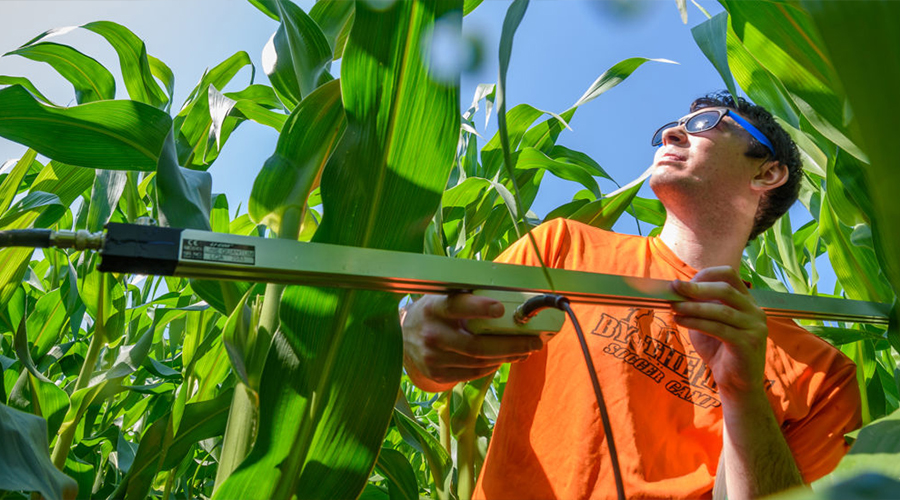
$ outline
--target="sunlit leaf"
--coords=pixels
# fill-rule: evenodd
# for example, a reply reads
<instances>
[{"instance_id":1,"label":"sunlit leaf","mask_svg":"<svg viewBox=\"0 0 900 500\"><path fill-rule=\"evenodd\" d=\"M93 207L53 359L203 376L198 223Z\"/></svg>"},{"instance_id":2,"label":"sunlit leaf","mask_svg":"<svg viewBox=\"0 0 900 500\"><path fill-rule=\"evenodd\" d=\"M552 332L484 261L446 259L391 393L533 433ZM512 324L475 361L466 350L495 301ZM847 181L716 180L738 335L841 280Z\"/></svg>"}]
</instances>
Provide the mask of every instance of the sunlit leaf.
<instances>
[{"instance_id":1,"label":"sunlit leaf","mask_svg":"<svg viewBox=\"0 0 900 500\"><path fill-rule=\"evenodd\" d=\"M131 99L144 103L156 108L163 108L169 103L166 95L154 79L145 44L141 39L127 28L119 24L109 21L97 21L80 26L94 32L105 38L118 54L121 71L125 85ZM158 62L156 72L160 71Z\"/></svg>"},{"instance_id":2,"label":"sunlit leaf","mask_svg":"<svg viewBox=\"0 0 900 500\"><path fill-rule=\"evenodd\" d=\"M318 184L323 169L344 132L346 122L340 98L340 82L336 80L324 85L311 94L296 107L282 130L274 153L266 161L254 182L248 207L251 216L256 223L269 225L278 235L281 231L281 224L286 212L291 211L297 220L305 208L310 191Z\"/></svg>"},{"instance_id":3,"label":"sunlit leaf","mask_svg":"<svg viewBox=\"0 0 900 500\"><path fill-rule=\"evenodd\" d=\"M68 108L49 107L39 103L22 87L17 85L0 90L0 136L33 148L39 153L57 161L86 167L129 170L152 170L156 165L165 137L172 125L168 115L157 109L134 101L101 101Z\"/></svg>"},{"instance_id":4,"label":"sunlit leaf","mask_svg":"<svg viewBox=\"0 0 900 500\"><path fill-rule=\"evenodd\" d=\"M27 90L38 99L49 105L55 105L47 98L33 85L31 81L26 78L0 75L0 85L6 85L10 86L15 85L20 85Z\"/></svg>"},{"instance_id":5,"label":"sunlit leaf","mask_svg":"<svg viewBox=\"0 0 900 500\"><path fill-rule=\"evenodd\" d=\"M111 73L96 60L67 45L62 45L50 42L42 42L23 46L4 55L18 55L33 60L47 63L63 77L71 83L75 90L76 101L80 104L100 100L115 98L115 82Z\"/></svg>"},{"instance_id":6,"label":"sunlit leaf","mask_svg":"<svg viewBox=\"0 0 900 500\"><path fill-rule=\"evenodd\" d=\"M32 149L28 149L24 155L17 161L15 166L10 170L9 174L5 176L0 184L0 215L3 215L9 207L17 193L20 185L26 173L30 168L36 157L36 152Z\"/></svg>"},{"instance_id":7,"label":"sunlit leaf","mask_svg":"<svg viewBox=\"0 0 900 500\"><path fill-rule=\"evenodd\" d=\"M727 51L728 13L723 12L691 29L694 40L719 73L732 96L738 96L733 77L729 68Z\"/></svg>"},{"instance_id":8,"label":"sunlit leaf","mask_svg":"<svg viewBox=\"0 0 900 500\"><path fill-rule=\"evenodd\" d=\"M309 13L310 17L317 23L332 49L334 60L342 57L344 47L352 26L356 3L343 0L319 0L312 8Z\"/></svg>"},{"instance_id":9,"label":"sunlit leaf","mask_svg":"<svg viewBox=\"0 0 900 500\"><path fill-rule=\"evenodd\" d=\"M317 23L292 2L288 0L272 0L267 2L272 10L277 13L281 23L278 29L263 49L263 67L273 86L287 107L292 109L307 95L326 80L331 79L325 69L332 59L332 49Z\"/></svg>"},{"instance_id":10,"label":"sunlit leaf","mask_svg":"<svg viewBox=\"0 0 900 500\"><path fill-rule=\"evenodd\" d=\"M123 193L127 179L127 175L125 171L103 170L98 170L94 180L87 222L87 230L93 232L101 231L109 220Z\"/></svg>"},{"instance_id":11,"label":"sunlit leaf","mask_svg":"<svg viewBox=\"0 0 900 500\"><path fill-rule=\"evenodd\" d=\"M280 309L282 335L276 335L260 385L260 427L252 453L215 493L221 498L263 496L272 498L357 496L363 488L380 449L398 386L402 352L396 297L381 293L287 287ZM458 89L431 82L422 59L421 35L436 18L457 14L462 2L395 2L387 10L374 11L365 3L357 4L355 21L343 55L341 82L343 103L347 111L347 130L324 171L321 186L325 216L313 241L407 251L422 252L424 229L432 218L451 167L459 130ZM345 366L365 366L366 370L345 370Z\"/></svg>"}]
</instances>

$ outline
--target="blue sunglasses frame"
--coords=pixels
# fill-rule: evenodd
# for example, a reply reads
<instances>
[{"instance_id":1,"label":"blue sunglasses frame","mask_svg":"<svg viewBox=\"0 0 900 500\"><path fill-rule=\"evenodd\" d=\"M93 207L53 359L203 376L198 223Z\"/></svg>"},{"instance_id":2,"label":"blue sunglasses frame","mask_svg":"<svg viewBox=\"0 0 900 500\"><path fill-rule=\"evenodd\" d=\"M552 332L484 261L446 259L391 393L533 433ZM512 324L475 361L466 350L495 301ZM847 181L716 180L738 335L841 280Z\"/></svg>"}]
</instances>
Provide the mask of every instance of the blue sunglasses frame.
<instances>
[{"instance_id":1,"label":"blue sunglasses frame","mask_svg":"<svg viewBox=\"0 0 900 500\"><path fill-rule=\"evenodd\" d=\"M715 128L719 123L724 115L728 115L740 126L753 136L757 140L767 148L772 156L775 156L774 148L771 143L765 135L748 121L736 113L729 109L721 108L705 108L686 116L675 122L668 123L659 128L654 134L651 140L651 145L657 147L662 145L662 136L664 131L670 128L685 125L685 132L692 134L697 134ZM711 114L716 115L716 120L700 122L700 126L691 127L692 122L698 118L703 117L707 118Z\"/></svg>"}]
</instances>

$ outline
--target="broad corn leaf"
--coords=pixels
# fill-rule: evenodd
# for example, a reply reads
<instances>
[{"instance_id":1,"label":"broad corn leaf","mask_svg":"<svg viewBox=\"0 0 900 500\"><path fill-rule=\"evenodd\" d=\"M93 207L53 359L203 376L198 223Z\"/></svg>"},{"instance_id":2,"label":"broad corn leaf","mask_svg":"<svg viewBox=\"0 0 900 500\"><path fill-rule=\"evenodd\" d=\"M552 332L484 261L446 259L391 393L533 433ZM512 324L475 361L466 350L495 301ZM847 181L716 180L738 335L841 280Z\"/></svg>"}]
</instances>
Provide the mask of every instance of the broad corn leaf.
<instances>
[{"instance_id":1,"label":"broad corn leaf","mask_svg":"<svg viewBox=\"0 0 900 500\"><path fill-rule=\"evenodd\" d=\"M115 98L115 81L113 75L104 67L94 59L69 46L48 42L41 42L21 47L5 55L18 55L33 60L47 63L72 84L75 90L76 100L79 104L100 100L111 99Z\"/></svg>"},{"instance_id":2,"label":"broad corn leaf","mask_svg":"<svg viewBox=\"0 0 900 500\"><path fill-rule=\"evenodd\" d=\"M255 180L249 203L249 213L255 222L265 224L274 230L277 234L281 234L281 222L286 211L293 210L295 219L303 212L310 192L318 182L322 171L344 131L346 123L340 97L340 82L335 80L322 86L300 102L293 112L283 128L274 153L266 161Z\"/></svg>"},{"instance_id":3,"label":"broad corn leaf","mask_svg":"<svg viewBox=\"0 0 900 500\"><path fill-rule=\"evenodd\" d=\"M900 204L897 203L895 189L900 181L894 142L889 133L891 116L900 111L900 100L892 84L900 75L900 3L881 1L846 4L842 2L804 1L803 5L807 8L826 46L858 123L864 148L872 163L865 171L874 214L873 227L879 261L895 292L900 291L900 267L897 263L900 251L897 235L900 230ZM857 33L865 33L865 37L851 37L853 30ZM878 58L864 57L860 54L878 54Z\"/></svg>"},{"instance_id":4,"label":"broad corn leaf","mask_svg":"<svg viewBox=\"0 0 900 500\"><path fill-rule=\"evenodd\" d=\"M75 499L78 492L77 483L55 468L51 462L48 452L49 446L45 421L39 417L16 410L0 403L0 435L4 444L0 451L0 461L5 465L0 471L0 490L21 490L38 492L47 499Z\"/></svg>"},{"instance_id":5,"label":"broad corn leaf","mask_svg":"<svg viewBox=\"0 0 900 500\"><path fill-rule=\"evenodd\" d=\"M260 387L260 430L250 455L215 494L219 498L340 498L357 496L364 486L380 450L399 385L403 346L397 314L398 297L384 293L288 286L280 309L281 331L269 352ZM424 231L434 213L451 168L459 132L458 88L433 82L422 59L421 36L439 17L458 15L462 2L396 2L386 9L375 11L365 2L357 3L355 21L343 55L341 85L348 128L323 173L321 187L324 217L313 241L421 253Z\"/></svg>"},{"instance_id":6,"label":"broad corn leaf","mask_svg":"<svg viewBox=\"0 0 900 500\"><path fill-rule=\"evenodd\" d=\"M138 102L130 101L106 101L90 103L68 108L51 107L41 104L23 87L16 85L0 90L0 136L25 145L54 160L84 167L126 170L154 170L164 141L171 127L171 118L162 111Z\"/></svg>"},{"instance_id":7,"label":"broad corn leaf","mask_svg":"<svg viewBox=\"0 0 900 500\"><path fill-rule=\"evenodd\" d=\"M80 27L94 32L105 38L115 50L118 55L123 78L126 88L131 99L144 103L156 108L165 108L169 102L168 97L154 79L153 72L144 42L126 27L110 21L97 21L86 24ZM156 62L157 72L160 73L159 62Z\"/></svg>"},{"instance_id":8,"label":"broad corn leaf","mask_svg":"<svg viewBox=\"0 0 900 500\"><path fill-rule=\"evenodd\" d=\"M266 73L285 105L291 109L318 86L331 78L326 69L332 59L332 48L316 22L305 12L289 0L268 0L263 3L280 17L281 24L276 32L263 49L263 65Z\"/></svg>"}]
</instances>

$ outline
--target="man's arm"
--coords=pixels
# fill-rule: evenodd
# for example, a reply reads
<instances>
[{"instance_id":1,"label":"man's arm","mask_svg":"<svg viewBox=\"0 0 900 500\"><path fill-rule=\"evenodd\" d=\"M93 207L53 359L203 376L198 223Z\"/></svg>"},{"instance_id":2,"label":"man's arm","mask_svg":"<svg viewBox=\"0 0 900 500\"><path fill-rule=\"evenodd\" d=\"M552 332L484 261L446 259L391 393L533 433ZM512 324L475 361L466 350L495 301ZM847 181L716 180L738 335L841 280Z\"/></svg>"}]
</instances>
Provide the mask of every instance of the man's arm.
<instances>
[{"instance_id":1,"label":"man's arm","mask_svg":"<svg viewBox=\"0 0 900 500\"><path fill-rule=\"evenodd\" d=\"M712 373L721 396L724 424L724 457L728 498L732 500L764 496L804 483L796 463L778 424L763 387L766 350L768 331L765 314L758 306L734 269L727 266L703 269L689 282L675 281L674 290L690 300L672 305L676 323L689 329L693 345Z\"/></svg>"},{"instance_id":2,"label":"man's arm","mask_svg":"<svg viewBox=\"0 0 900 500\"><path fill-rule=\"evenodd\" d=\"M429 295L410 305L406 310L401 312L401 320L404 342L404 365L410 378L417 387L428 392L442 392L450 389L458 382L480 378L497 370L504 363L525 360L530 353L541 348L543 344L538 337L475 335L464 329L466 319L499 317L503 315L503 305L494 299L468 294L450 295Z\"/></svg>"}]
</instances>

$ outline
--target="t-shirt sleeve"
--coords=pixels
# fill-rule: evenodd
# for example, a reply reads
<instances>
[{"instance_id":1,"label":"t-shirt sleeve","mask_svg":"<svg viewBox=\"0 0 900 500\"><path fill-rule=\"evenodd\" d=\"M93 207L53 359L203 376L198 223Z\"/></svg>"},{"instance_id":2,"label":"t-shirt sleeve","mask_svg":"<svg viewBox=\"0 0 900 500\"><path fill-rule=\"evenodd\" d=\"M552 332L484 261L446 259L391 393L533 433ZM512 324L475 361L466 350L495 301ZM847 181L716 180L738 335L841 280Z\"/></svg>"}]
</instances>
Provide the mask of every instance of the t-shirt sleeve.
<instances>
[{"instance_id":1,"label":"t-shirt sleeve","mask_svg":"<svg viewBox=\"0 0 900 500\"><path fill-rule=\"evenodd\" d=\"M792 451L805 482L809 483L831 472L850 448L843 436L861 426L861 408L859 388L856 376L856 366L846 358L838 354L834 365L822 375L823 379L812 396L808 414L804 418L791 422L785 422L783 429L785 437Z\"/></svg>"},{"instance_id":2,"label":"t-shirt sleeve","mask_svg":"<svg viewBox=\"0 0 900 500\"><path fill-rule=\"evenodd\" d=\"M561 255L571 239L565 219L558 218L542 224L531 231L535 244L532 244L528 235L522 237L501 253L494 261L501 263L535 266L540 266L541 262L534 251L536 244L545 265L551 268L560 268Z\"/></svg>"}]
</instances>

